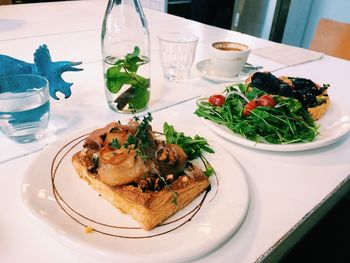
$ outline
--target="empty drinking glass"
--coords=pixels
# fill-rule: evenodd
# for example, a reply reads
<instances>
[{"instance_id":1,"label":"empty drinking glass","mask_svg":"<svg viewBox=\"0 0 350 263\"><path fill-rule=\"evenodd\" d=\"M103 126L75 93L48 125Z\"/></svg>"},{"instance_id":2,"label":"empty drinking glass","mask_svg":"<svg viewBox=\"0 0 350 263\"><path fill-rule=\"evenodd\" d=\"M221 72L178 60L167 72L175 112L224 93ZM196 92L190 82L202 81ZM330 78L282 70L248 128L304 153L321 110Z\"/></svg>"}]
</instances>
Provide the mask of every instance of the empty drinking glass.
<instances>
[{"instance_id":1,"label":"empty drinking glass","mask_svg":"<svg viewBox=\"0 0 350 263\"><path fill-rule=\"evenodd\" d=\"M189 79L189 78L195 55L197 43L198 43L198 37L192 34L176 32L162 34L158 36L160 48L160 58L165 78L171 81L183 81Z\"/></svg>"},{"instance_id":2,"label":"empty drinking glass","mask_svg":"<svg viewBox=\"0 0 350 263\"><path fill-rule=\"evenodd\" d=\"M49 110L50 106L49 99L50 98L48 86L48 82L45 78L35 75L24 75L14 75L2 77L0 79L0 129L6 136L15 141L21 143L26 143L40 138L47 130L49 119Z\"/></svg>"}]
</instances>

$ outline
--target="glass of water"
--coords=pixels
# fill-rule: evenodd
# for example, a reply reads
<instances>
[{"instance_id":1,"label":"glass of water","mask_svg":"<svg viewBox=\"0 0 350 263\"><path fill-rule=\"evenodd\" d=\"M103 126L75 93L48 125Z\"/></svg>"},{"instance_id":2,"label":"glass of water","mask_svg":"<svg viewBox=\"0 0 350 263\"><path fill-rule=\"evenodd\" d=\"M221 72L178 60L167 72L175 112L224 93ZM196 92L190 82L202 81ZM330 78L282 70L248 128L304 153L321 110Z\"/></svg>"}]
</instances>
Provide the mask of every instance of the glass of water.
<instances>
[{"instance_id":1,"label":"glass of water","mask_svg":"<svg viewBox=\"0 0 350 263\"><path fill-rule=\"evenodd\" d=\"M41 138L46 132L48 125L50 112L49 91L49 86L48 82L45 78L35 75L13 75L2 77L0 79L0 129L7 137L19 143L27 143Z\"/></svg>"},{"instance_id":2,"label":"glass of water","mask_svg":"<svg viewBox=\"0 0 350 263\"><path fill-rule=\"evenodd\" d=\"M160 58L165 78L171 81L184 81L189 79L190 74L191 70L194 60L196 49L198 41L198 37L192 34L177 32L168 33L162 34L158 36L160 48Z\"/></svg>"}]
</instances>

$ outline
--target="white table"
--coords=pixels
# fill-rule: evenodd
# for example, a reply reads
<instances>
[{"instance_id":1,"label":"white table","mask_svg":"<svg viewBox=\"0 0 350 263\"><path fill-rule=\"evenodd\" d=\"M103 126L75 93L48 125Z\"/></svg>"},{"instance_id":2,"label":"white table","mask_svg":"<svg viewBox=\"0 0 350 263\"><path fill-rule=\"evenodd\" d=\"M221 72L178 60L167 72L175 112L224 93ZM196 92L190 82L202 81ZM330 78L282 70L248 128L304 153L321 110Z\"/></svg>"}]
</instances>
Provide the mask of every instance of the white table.
<instances>
[{"instance_id":1,"label":"white table","mask_svg":"<svg viewBox=\"0 0 350 263\"><path fill-rule=\"evenodd\" d=\"M248 214L239 231L222 246L210 254L197 261L204 262L249 262L278 259L314 225L350 188L350 141L349 136L334 144L320 149L291 153L269 152L250 149L231 143L216 135L201 125L200 120L192 113L195 108L195 98L204 93L215 84L202 78L194 71L190 81L182 84L174 84L163 81L158 56L157 34L163 31L181 30L195 32L200 38L196 58L199 61L208 57L207 51L210 43L216 40L232 40L244 42L254 48L272 45L271 42L246 35L205 25L192 21L146 9L146 14L152 39L152 96L150 107L155 119L163 119L171 123L194 124L199 129L194 132L210 138L225 146L238 160L246 173L250 188L251 200ZM79 73L68 73L63 77L73 83L71 99L52 102L52 117L50 125L50 141L58 139L77 129L101 125L116 119L126 119L130 116L118 114L108 108L104 98L100 46L100 30L106 1L92 0L4 6L0 6L0 52L27 61L32 61L32 55L37 47L44 43L48 45L54 61L63 60L82 61L84 70ZM0 262L100 262L95 258L80 254L64 246L54 237L46 235L28 216L20 199L21 181L26 168L40 152L30 153L32 149L16 149L12 157L19 153L24 156L0 163L0 176L2 180L0 188ZM319 83L331 83L332 87L329 91L331 99L348 109L349 95L346 90L350 62L326 56L321 60L293 67L289 67L251 55L250 62L263 65L265 69L275 71L275 75L290 75L310 78ZM0 136L1 148L11 152L10 144ZM72 121L67 124L68 115Z\"/></svg>"}]
</instances>

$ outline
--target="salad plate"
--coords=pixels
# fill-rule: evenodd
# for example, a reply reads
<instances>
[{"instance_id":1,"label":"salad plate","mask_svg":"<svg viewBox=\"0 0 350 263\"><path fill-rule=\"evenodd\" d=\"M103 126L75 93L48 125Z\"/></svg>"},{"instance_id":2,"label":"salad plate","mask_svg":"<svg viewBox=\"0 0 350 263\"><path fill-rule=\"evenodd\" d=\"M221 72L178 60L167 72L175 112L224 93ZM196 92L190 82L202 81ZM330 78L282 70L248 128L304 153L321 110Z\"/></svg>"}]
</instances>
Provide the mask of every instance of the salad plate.
<instances>
[{"instance_id":1,"label":"salad plate","mask_svg":"<svg viewBox=\"0 0 350 263\"><path fill-rule=\"evenodd\" d=\"M319 126L319 133L314 141L302 143L280 144L260 143L247 139L239 134L235 133L223 125L220 125L208 119L200 118L203 124L222 137L235 143L250 148L263 150L287 152L309 150L327 146L345 137L350 131L350 113L342 107L331 100L330 106L325 115L315 123ZM209 98L213 94L221 94L227 86L231 86L233 83L223 83L218 85L217 85L209 92L201 97L201 99Z\"/></svg>"},{"instance_id":2,"label":"salad plate","mask_svg":"<svg viewBox=\"0 0 350 263\"><path fill-rule=\"evenodd\" d=\"M204 155L217 172L209 178L211 187L188 205L157 227L150 231L142 230L132 218L122 213L101 197L78 176L73 167L71 161L73 154L82 149L83 142L87 135L95 129L91 128L74 134L48 146L33 162L27 170L22 183L22 200L29 213L40 226L67 246L85 254L109 260L117 260L121 262L142 262L146 261L159 262L169 262L188 261L203 256L218 247L227 240L237 231L244 220L249 206L249 191L244 172L234 157L218 144L209 142L211 147L215 150L215 154ZM155 130L161 130L162 124L158 125L155 121L151 124ZM201 161L195 160L196 164L201 166ZM182 127L174 127L180 131Z\"/></svg>"},{"instance_id":3,"label":"salad plate","mask_svg":"<svg viewBox=\"0 0 350 263\"><path fill-rule=\"evenodd\" d=\"M239 82L243 81L250 75L256 72L259 69L263 67L257 67L247 63L239 75L231 77L226 77L218 75L215 71L211 63L210 59L206 59L201 61L196 64L196 69L200 72L203 77L216 82L230 82L230 81L234 82Z\"/></svg>"}]
</instances>

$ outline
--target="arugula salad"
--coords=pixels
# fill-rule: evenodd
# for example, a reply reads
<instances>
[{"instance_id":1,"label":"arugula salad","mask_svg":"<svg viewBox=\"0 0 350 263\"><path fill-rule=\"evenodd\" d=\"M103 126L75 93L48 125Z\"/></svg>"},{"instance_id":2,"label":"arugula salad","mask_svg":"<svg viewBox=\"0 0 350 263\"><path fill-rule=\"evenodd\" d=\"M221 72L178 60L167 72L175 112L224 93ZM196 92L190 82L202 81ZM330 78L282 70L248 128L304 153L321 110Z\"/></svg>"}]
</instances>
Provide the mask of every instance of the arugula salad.
<instances>
[{"instance_id":1,"label":"arugula salad","mask_svg":"<svg viewBox=\"0 0 350 263\"><path fill-rule=\"evenodd\" d=\"M196 115L225 126L233 132L239 134L247 139L261 143L280 144L285 144L311 142L315 139L318 134L318 126L313 119L307 110L299 101L292 98L276 95L271 95L259 89L241 83L226 87L222 94L214 94L208 98L204 98L197 100L197 108L195 112Z\"/></svg>"}]
</instances>

